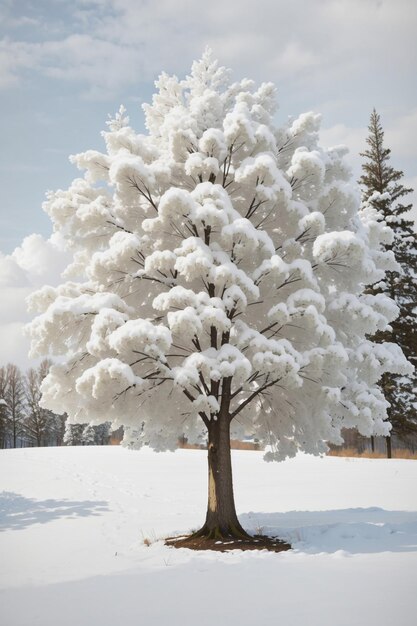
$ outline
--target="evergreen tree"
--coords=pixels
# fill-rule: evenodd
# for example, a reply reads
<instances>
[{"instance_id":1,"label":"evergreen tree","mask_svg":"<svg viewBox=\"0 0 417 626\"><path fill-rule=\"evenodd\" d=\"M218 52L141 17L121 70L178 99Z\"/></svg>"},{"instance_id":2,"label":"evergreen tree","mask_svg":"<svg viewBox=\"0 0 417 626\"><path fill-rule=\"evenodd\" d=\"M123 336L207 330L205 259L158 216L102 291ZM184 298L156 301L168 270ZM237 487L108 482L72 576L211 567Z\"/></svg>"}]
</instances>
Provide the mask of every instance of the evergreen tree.
<instances>
[{"instance_id":1,"label":"evergreen tree","mask_svg":"<svg viewBox=\"0 0 417 626\"><path fill-rule=\"evenodd\" d=\"M371 115L367 140L368 148L360 155L366 159L362 166L363 174L358 182L362 188L364 201L376 208L393 231L393 239L385 244L386 250L393 252L400 267L400 272L387 271L385 279L370 286L368 292L373 295L385 294L395 301L401 312L386 330L377 332L375 340L395 342L400 345L405 355L415 367L417 363L417 323L414 311L417 303L417 239L413 227L413 222L408 215L412 205L404 200L413 190L402 185L403 172L395 169L390 164L391 150L384 146L384 134L378 113L374 109ZM385 373L381 379L381 387L391 406L388 411L393 433L403 440L412 433L417 432L417 412L415 406L416 372L407 376ZM387 437L387 455L391 457L391 440Z\"/></svg>"}]
</instances>

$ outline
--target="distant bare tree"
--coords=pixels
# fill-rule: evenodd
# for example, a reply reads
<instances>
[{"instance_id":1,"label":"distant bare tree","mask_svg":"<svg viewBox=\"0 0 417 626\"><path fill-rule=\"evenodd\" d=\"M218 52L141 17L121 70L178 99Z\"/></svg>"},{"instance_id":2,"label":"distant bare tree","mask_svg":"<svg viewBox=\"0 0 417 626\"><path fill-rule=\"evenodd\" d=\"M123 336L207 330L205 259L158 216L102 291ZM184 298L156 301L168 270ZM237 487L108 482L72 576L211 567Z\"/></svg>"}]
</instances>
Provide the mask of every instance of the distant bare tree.
<instances>
[{"instance_id":1,"label":"distant bare tree","mask_svg":"<svg viewBox=\"0 0 417 626\"><path fill-rule=\"evenodd\" d=\"M8 428L11 434L11 441L13 449L17 447L18 438L23 435L23 422L25 415L25 397L24 380L20 369L15 365L9 363L6 368L6 379L7 383L5 400L7 404L7 412Z\"/></svg>"},{"instance_id":2,"label":"distant bare tree","mask_svg":"<svg viewBox=\"0 0 417 626\"><path fill-rule=\"evenodd\" d=\"M6 399L7 387L7 373L5 367L0 367L0 448L5 448L7 444L8 427L8 407Z\"/></svg>"},{"instance_id":3,"label":"distant bare tree","mask_svg":"<svg viewBox=\"0 0 417 626\"><path fill-rule=\"evenodd\" d=\"M67 416L66 414L60 415L52 413L52 417L50 431L50 443L53 445L60 446L64 444L64 438Z\"/></svg>"},{"instance_id":4,"label":"distant bare tree","mask_svg":"<svg viewBox=\"0 0 417 626\"><path fill-rule=\"evenodd\" d=\"M24 425L26 434L39 446L46 445L54 426L53 420L54 414L50 411L40 406L41 393L40 388L42 381L48 373L51 363L50 361L45 359L37 368L30 368L25 377L24 382L26 405L26 415Z\"/></svg>"}]
</instances>

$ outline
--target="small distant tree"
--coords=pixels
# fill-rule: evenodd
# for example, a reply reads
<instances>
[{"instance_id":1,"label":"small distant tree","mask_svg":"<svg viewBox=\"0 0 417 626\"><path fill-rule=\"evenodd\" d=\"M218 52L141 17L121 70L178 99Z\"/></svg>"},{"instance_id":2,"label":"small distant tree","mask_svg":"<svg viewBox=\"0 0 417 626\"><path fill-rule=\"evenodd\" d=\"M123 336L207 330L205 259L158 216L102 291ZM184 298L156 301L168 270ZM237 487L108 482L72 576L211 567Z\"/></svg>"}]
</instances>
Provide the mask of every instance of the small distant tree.
<instances>
[{"instance_id":1,"label":"small distant tree","mask_svg":"<svg viewBox=\"0 0 417 626\"><path fill-rule=\"evenodd\" d=\"M0 397L0 448L6 448L7 428L7 404L4 399Z\"/></svg>"},{"instance_id":2,"label":"small distant tree","mask_svg":"<svg viewBox=\"0 0 417 626\"><path fill-rule=\"evenodd\" d=\"M67 421L65 428L64 436L63 438L63 442L65 445L76 446L83 444L83 435L85 424L69 424Z\"/></svg>"},{"instance_id":3,"label":"small distant tree","mask_svg":"<svg viewBox=\"0 0 417 626\"><path fill-rule=\"evenodd\" d=\"M111 424L108 422L104 422L106 423L94 426L95 438L94 443L97 445L108 445L110 438L110 430Z\"/></svg>"},{"instance_id":4,"label":"small distant tree","mask_svg":"<svg viewBox=\"0 0 417 626\"><path fill-rule=\"evenodd\" d=\"M26 374L24 382L25 390L25 398L26 416L24 422L24 428L27 435L39 446L46 445L52 441L55 429L55 415L50 411L40 406L41 393L40 388L43 380L47 374L52 363L48 360L44 360L37 368L30 368Z\"/></svg>"},{"instance_id":5,"label":"small distant tree","mask_svg":"<svg viewBox=\"0 0 417 626\"><path fill-rule=\"evenodd\" d=\"M362 188L364 202L376 208L393 231L393 236L383 244L383 249L394 253L399 271L387 271L383 280L376 281L366 291L375 296L382 294L389 296L398 306L399 314L387 328L378 330L374 339L379 342L393 342L400 345L405 355L413 365L417 366L417 319L415 310L417 305L417 239L413 221L409 215L412 205L405 200L413 190L402 185L403 172L393 168L390 163L391 150L384 146L384 134L379 115L374 108L370 118L369 133L367 140L368 148L361 155L365 160L362 166L363 173L359 181ZM409 436L417 432L417 410L416 405L417 373L415 369L406 375L386 372L382 376L380 385L389 404L388 413L393 433L405 442ZM391 457L391 438L387 436L387 456Z\"/></svg>"},{"instance_id":6,"label":"small distant tree","mask_svg":"<svg viewBox=\"0 0 417 626\"><path fill-rule=\"evenodd\" d=\"M52 422L50 428L50 432L51 442L53 442L53 445L59 446L63 445L64 441L63 442L64 437L67 417L66 414L60 415L53 413Z\"/></svg>"},{"instance_id":7,"label":"small distant tree","mask_svg":"<svg viewBox=\"0 0 417 626\"><path fill-rule=\"evenodd\" d=\"M20 369L15 364L8 364L6 368L6 395L4 399L6 401L8 426L7 427L10 433L12 447L16 448L19 440L22 446L22 439L24 436L25 400L24 380Z\"/></svg>"},{"instance_id":8,"label":"small distant tree","mask_svg":"<svg viewBox=\"0 0 417 626\"><path fill-rule=\"evenodd\" d=\"M5 399L7 394L7 376L6 369L4 366L0 368L0 447L3 448L7 447L8 423L8 408L7 403Z\"/></svg>"},{"instance_id":9,"label":"small distant tree","mask_svg":"<svg viewBox=\"0 0 417 626\"><path fill-rule=\"evenodd\" d=\"M106 445L109 443L110 433L110 422L104 422L106 423L96 425L86 424L72 424L66 423L63 441L66 445Z\"/></svg>"},{"instance_id":10,"label":"small distant tree","mask_svg":"<svg viewBox=\"0 0 417 626\"><path fill-rule=\"evenodd\" d=\"M72 158L86 176L73 182L68 190L50 194L44 207L74 253L73 275L85 278L42 289L32 299L32 306L41 313L31 324L33 355L55 353L63 360L52 367L42 386L42 405L58 412L66 411L73 422L111 421L114 428L126 425L127 441L161 450L175 448L181 434L192 442L208 437L208 503L205 523L197 535L204 538L247 537L235 514L230 447L231 428L235 433L250 432L268 446L266 460L281 460L302 450L316 455L328 450L327 442L342 443L341 428L357 426L363 435L388 434L387 403L376 383L385 370L403 375L411 370L398 345L371 341L365 336L386 329L397 313L396 305L385 295L364 294L364 286L383 279L385 270L396 267L391 253L380 248L389 231L373 206L359 212L357 196L352 191L342 149L325 150L318 142L319 116L308 112L279 129L273 124L276 109L275 88L269 83L256 88L252 81L230 82L229 72L206 52L183 81L162 73L151 105L144 105L148 135L138 135L130 126L124 108L107 124L106 152L88 151Z\"/></svg>"},{"instance_id":11,"label":"small distant tree","mask_svg":"<svg viewBox=\"0 0 417 626\"><path fill-rule=\"evenodd\" d=\"M82 434L82 441L83 445L95 445L96 441L95 431L93 426L92 426L88 424L84 427Z\"/></svg>"}]
</instances>

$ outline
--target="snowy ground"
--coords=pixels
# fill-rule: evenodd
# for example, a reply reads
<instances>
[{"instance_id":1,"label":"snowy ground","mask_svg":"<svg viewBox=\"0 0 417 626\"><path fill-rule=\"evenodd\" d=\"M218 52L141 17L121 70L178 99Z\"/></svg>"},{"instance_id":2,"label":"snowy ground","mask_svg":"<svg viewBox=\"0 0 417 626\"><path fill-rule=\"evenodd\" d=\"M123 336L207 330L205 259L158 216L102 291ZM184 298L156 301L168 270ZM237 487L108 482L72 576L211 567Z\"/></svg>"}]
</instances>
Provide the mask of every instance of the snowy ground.
<instances>
[{"instance_id":1,"label":"snowy ground","mask_svg":"<svg viewBox=\"0 0 417 626\"><path fill-rule=\"evenodd\" d=\"M283 464L265 464L261 452L235 451L233 455L236 499L241 521L246 528L276 534L292 542L294 550L279 554L263 552L199 553L165 547L157 538L197 528L202 523L205 509L206 472L204 451L181 450L174 454L156 454L149 451L130 452L118 447L83 447L0 451L0 539L1 571L0 622L5 626L161 626L218 625L261 626L274 623L284 626L415 626L417 618L417 461L298 457ZM143 542L144 538L153 542L149 548Z\"/></svg>"}]
</instances>

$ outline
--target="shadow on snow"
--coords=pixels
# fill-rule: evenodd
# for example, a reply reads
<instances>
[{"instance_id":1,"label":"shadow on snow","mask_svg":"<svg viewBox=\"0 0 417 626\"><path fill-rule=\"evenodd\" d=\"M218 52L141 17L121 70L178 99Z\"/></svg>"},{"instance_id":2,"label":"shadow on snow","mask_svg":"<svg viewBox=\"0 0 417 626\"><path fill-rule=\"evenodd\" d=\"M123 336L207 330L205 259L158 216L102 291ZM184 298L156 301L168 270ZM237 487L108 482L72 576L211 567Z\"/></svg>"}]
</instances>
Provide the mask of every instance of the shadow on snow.
<instances>
[{"instance_id":1,"label":"shadow on snow","mask_svg":"<svg viewBox=\"0 0 417 626\"><path fill-rule=\"evenodd\" d=\"M250 532L261 533L279 538L289 542L295 550L314 554L320 552L331 553L342 551L353 554L387 552L410 552L417 551L417 511L390 511L375 507L321 511L294 511L282 513L265 513L249 512L239 516L240 523Z\"/></svg>"},{"instance_id":2,"label":"shadow on snow","mask_svg":"<svg viewBox=\"0 0 417 626\"><path fill-rule=\"evenodd\" d=\"M108 511L107 501L85 501L57 500L53 499L39 500L28 498L12 492L4 491L0 493L0 530L18 530L26 528L33 524L44 524L56 519L67 518L67 519L99 515L104 512Z\"/></svg>"},{"instance_id":3,"label":"shadow on snow","mask_svg":"<svg viewBox=\"0 0 417 626\"><path fill-rule=\"evenodd\" d=\"M290 543L296 551L310 554L344 552L352 554L388 552L417 552L417 511L392 511L374 507L321 511L297 511L268 513L251 512L240 515L239 519L244 528L251 533L259 533L280 538ZM107 501L80 501L47 499L39 500L4 491L0 495L0 531L24 529L34 524L44 524L57 519L73 519L101 515L109 510Z\"/></svg>"}]
</instances>

